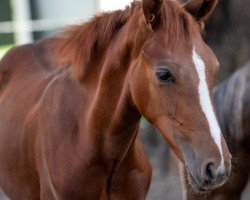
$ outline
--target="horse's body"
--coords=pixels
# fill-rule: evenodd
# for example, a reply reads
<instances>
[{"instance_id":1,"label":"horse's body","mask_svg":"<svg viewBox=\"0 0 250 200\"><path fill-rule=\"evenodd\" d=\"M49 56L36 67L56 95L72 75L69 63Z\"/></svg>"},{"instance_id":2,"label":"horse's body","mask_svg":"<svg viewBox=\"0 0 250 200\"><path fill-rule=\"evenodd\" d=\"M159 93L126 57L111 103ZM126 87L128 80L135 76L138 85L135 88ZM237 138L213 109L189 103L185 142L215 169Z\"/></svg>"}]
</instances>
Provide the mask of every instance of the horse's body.
<instances>
[{"instance_id":1,"label":"horse's body","mask_svg":"<svg viewBox=\"0 0 250 200\"><path fill-rule=\"evenodd\" d=\"M209 195L209 199L214 200L218 199L223 200L240 200L243 192L247 183L249 179L250 165L249 158L250 160L250 126L250 62L247 65L233 74L229 79L225 81L220 85L215 88L214 93L214 103L219 121L229 148L232 154L233 158L233 164L234 170L233 174L225 185L219 188L214 191ZM207 199L201 195L196 195L192 193L188 193L188 200Z\"/></svg>"},{"instance_id":2,"label":"horse's body","mask_svg":"<svg viewBox=\"0 0 250 200\"><path fill-rule=\"evenodd\" d=\"M145 199L151 179L151 169L137 133L141 114L157 126L182 161L187 163L191 182L197 190L210 190L224 183L231 167L231 158L215 117L209 95L218 65L217 59L201 38L199 25L215 7L216 1L202 2L191 1L182 7L177 2L169 1L147 0L135 3L124 11L103 14L82 25L76 26L57 37L11 50L0 62L0 81L1 85L0 106L0 185L11 199L88 199ZM211 146L201 152L199 145L211 140ZM196 120L190 119L190 112L195 112ZM202 92L198 87L198 83L203 87ZM206 99L204 103L199 100ZM208 109L204 110L207 103Z\"/></svg>"},{"instance_id":3,"label":"horse's body","mask_svg":"<svg viewBox=\"0 0 250 200\"><path fill-rule=\"evenodd\" d=\"M117 185L112 195L113 199L144 199L149 186L151 175L150 167L138 138L134 142L138 129L140 117L136 111L120 107L124 106L125 102L119 102L121 93L120 88L112 93L97 94L97 87L83 88L71 80L69 68L52 68L49 58L53 55L46 41L25 46L12 50L3 61L7 62L10 67L4 71L8 79L5 88L1 95L1 134L1 148L9 151L0 151L0 158L5 161L0 167L5 173L0 176L1 184L11 199L40 199L40 187L45 191L41 191L43 199L51 199L55 198L64 199L91 199L106 198L107 185L112 182L118 181L123 184ZM120 140L111 142L106 146L92 137L100 137L101 132L93 130L98 127L97 121L91 121L92 114L81 116L81 113L91 113L93 96L101 95L98 99L108 98L110 104L100 106L98 120L117 118L115 126L107 122L105 130L114 129L112 133L133 144L125 144ZM126 168L121 167L113 181L112 174L116 172L116 166L120 164L118 158L125 156ZM115 80L110 86L114 88L116 84L123 86L123 78ZM97 135L80 135L81 131L94 133ZM58 196L58 187L64 191L64 196ZM13 182L18 192L13 195ZM116 111L110 116L106 109ZM44 161L43 154L47 154L49 160ZM129 145L130 149L124 150L124 145ZM84 126L79 127L79 119ZM91 145L90 141L100 143ZM123 135L128 131L131 135ZM81 189L87 186L87 191ZM107 138L100 138L102 142ZM116 152L111 152L114 147ZM88 169L88 164L93 167ZM6 67L3 62L2 68ZM13 105L12 101L18 102ZM111 77L114 72L110 72ZM106 133L104 137L109 137ZM48 145L53 143L53 147ZM30 196L34 194L39 196ZM93 157L98 155L98 158Z\"/></svg>"}]
</instances>

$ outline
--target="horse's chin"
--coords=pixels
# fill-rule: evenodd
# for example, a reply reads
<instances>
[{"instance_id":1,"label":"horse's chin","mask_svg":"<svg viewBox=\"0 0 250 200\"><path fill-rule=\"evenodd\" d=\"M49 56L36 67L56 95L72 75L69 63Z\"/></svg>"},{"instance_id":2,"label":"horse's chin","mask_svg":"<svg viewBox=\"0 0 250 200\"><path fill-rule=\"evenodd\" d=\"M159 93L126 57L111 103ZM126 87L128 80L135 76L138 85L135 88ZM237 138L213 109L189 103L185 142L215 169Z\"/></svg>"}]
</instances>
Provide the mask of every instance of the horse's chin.
<instances>
[{"instance_id":1,"label":"horse's chin","mask_svg":"<svg viewBox=\"0 0 250 200\"><path fill-rule=\"evenodd\" d=\"M188 179L189 182L195 190L197 192L201 193L205 193L211 191L211 189L206 189L201 186L196 180L188 169L187 167Z\"/></svg>"},{"instance_id":2,"label":"horse's chin","mask_svg":"<svg viewBox=\"0 0 250 200\"><path fill-rule=\"evenodd\" d=\"M195 190L198 193L208 193L213 190L222 186L227 180L227 179L219 184L216 184L208 186L207 185L205 186L200 183L194 177L188 168L186 168L187 173L188 177L188 180L191 185Z\"/></svg>"}]
</instances>

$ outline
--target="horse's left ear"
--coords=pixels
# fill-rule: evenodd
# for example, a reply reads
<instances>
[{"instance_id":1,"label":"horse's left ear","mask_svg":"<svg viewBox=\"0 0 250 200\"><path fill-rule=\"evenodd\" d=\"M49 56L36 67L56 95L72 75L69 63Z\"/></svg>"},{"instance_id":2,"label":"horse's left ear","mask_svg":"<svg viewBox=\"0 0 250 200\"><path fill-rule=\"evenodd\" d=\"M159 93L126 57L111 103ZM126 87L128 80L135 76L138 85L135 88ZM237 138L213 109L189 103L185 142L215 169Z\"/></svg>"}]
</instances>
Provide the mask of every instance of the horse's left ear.
<instances>
[{"instance_id":1,"label":"horse's left ear","mask_svg":"<svg viewBox=\"0 0 250 200\"><path fill-rule=\"evenodd\" d=\"M190 0L182 6L191 14L195 17L198 22L202 22L208 18L214 10L218 2L218 0Z\"/></svg>"},{"instance_id":2,"label":"horse's left ear","mask_svg":"<svg viewBox=\"0 0 250 200\"><path fill-rule=\"evenodd\" d=\"M143 0L142 3L143 12L147 23L148 24L151 26L151 29L156 22L160 14L161 8L162 8L163 0Z\"/></svg>"}]
</instances>

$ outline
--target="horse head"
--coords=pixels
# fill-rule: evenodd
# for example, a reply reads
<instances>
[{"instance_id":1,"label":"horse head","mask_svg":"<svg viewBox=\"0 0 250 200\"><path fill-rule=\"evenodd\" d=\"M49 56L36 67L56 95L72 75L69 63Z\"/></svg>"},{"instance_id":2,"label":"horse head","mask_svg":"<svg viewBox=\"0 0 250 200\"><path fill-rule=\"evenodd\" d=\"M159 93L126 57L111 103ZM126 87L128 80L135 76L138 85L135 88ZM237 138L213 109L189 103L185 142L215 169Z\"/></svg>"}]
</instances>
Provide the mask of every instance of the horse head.
<instances>
[{"instance_id":1,"label":"horse head","mask_svg":"<svg viewBox=\"0 0 250 200\"><path fill-rule=\"evenodd\" d=\"M202 35L203 25L205 21L212 12L217 4L217 0L190 0L186 4L182 5L174 1L152 0L142 0L142 7L143 15L139 25L141 32L137 37L144 38L140 53L131 65L129 85L134 103L142 115L155 125L168 142L172 149L184 164L187 170L190 183L199 191L206 191L221 186L226 180L230 173L231 167L231 155L228 150L226 143L222 135L214 110L213 102L211 98L214 80L219 68L219 63L213 52L203 40ZM138 39L139 43L143 39Z\"/></svg>"}]
</instances>

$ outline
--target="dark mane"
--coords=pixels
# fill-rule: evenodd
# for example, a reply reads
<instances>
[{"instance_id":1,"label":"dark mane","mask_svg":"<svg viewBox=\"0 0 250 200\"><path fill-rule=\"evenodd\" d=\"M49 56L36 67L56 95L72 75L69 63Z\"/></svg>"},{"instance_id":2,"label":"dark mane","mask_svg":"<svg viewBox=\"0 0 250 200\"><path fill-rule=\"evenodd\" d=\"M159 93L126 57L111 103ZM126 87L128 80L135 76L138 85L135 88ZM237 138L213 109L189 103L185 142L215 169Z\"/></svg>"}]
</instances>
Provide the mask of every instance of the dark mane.
<instances>
[{"instance_id":1,"label":"dark mane","mask_svg":"<svg viewBox=\"0 0 250 200\"><path fill-rule=\"evenodd\" d=\"M65 65L66 64L72 66L72 74L74 79L78 80L83 78L84 70L92 60L93 55L96 59L109 44L115 34L131 19L132 23L137 24L138 27L139 20L143 18L142 5L141 1L134 1L131 5L124 10L120 10L112 12L108 12L97 15L89 21L83 24L72 26L57 36L56 53L58 56L61 64ZM170 38L168 43L169 45L173 44L191 30L194 23L191 22L191 16L186 13L181 7L180 3L176 1L171 1L165 0L163 5L161 17L161 24L166 32L167 38Z\"/></svg>"}]
</instances>

